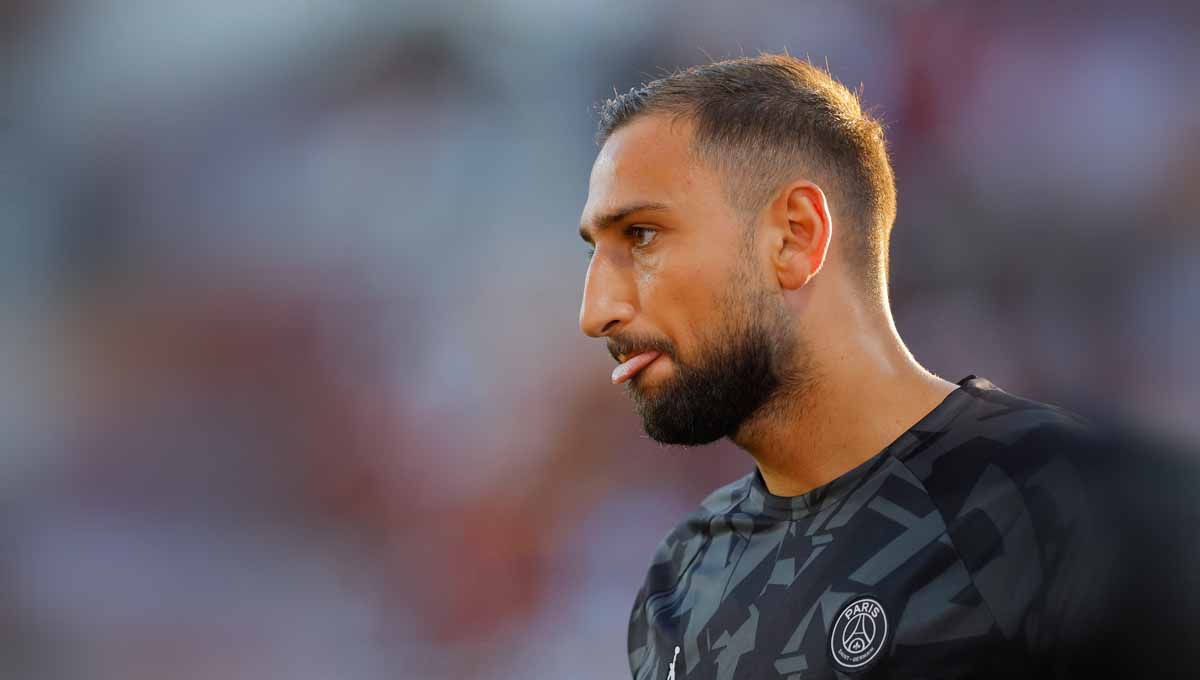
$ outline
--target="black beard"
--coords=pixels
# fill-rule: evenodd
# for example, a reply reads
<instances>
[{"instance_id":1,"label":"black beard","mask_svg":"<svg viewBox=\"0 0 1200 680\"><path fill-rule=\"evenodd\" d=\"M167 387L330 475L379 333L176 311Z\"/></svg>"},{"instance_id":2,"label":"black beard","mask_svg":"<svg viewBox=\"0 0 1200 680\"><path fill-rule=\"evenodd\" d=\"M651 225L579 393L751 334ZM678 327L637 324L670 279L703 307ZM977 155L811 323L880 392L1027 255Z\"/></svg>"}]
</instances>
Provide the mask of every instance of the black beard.
<instances>
[{"instance_id":1,"label":"black beard","mask_svg":"<svg viewBox=\"0 0 1200 680\"><path fill-rule=\"evenodd\" d=\"M659 385L646 389L637 386L638 375L626 385L648 435L659 443L693 446L711 443L723 437L733 437L742 425L759 412L777 396L787 381L782 373L781 360L794 345L787 330L778 323L768 323L769 313L763 313L765 300L756 300L746 306L754 310L746 320L707 342L709 349L696 361L684 364L672 353L677 373Z\"/></svg>"}]
</instances>

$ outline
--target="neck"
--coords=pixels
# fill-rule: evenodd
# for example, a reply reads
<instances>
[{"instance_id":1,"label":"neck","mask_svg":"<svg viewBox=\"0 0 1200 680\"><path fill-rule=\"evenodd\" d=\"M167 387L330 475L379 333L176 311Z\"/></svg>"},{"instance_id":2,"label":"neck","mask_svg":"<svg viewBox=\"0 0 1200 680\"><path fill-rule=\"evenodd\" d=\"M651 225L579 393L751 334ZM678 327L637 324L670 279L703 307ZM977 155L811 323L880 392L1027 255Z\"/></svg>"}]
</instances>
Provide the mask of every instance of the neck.
<instances>
[{"instance_id":1,"label":"neck","mask_svg":"<svg viewBox=\"0 0 1200 680\"><path fill-rule=\"evenodd\" d=\"M780 496L796 496L828 483L877 454L936 407L958 386L930 374L912 358L897 334L888 313L883 320L872 327L827 334L831 341L825 347L811 343L804 351L814 363L803 371L803 380L796 381L736 432L733 441L753 456L770 493Z\"/></svg>"}]
</instances>

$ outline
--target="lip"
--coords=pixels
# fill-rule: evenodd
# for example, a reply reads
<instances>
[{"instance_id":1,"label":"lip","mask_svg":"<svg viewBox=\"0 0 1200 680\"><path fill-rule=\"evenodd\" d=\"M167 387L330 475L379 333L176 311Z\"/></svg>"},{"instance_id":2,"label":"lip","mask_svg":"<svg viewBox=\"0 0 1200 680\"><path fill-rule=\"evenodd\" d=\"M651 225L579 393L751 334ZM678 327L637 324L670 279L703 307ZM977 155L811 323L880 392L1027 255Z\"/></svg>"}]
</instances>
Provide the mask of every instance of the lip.
<instances>
[{"instance_id":1,"label":"lip","mask_svg":"<svg viewBox=\"0 0 1200 680\"><path fill-rule=\"evenodd\" d=\"M614 370L612 374L612 383L619 384L631 380L663 356L661 352L651 350L618 355L618 358L627 357Z\"/></svg>"},{"instance_id":2,"label":"lip","mask_svg":"<svg viewBox=\"0 0 1200 680\"><path fill-rule=\"evenodd\" d=\"M622 364L640 355L653 351L654 350L648 350L636 349L614 355L614 358L618 364Z\"/></svg>"},{"instance_id":3,"label":"lip","mask_svg":"<svg viewBox=\"0 0 1200 680\"><path fill-rule=\"evenodd\" d=\"M615 354L613 354L613 357L618 364L623 363L636 356L652 350L633 349L628 351Z\"/></svg>"},{"instance_id":4,"label":"lip","mask_svg":"<svg viewBox=\"0 0 1200 680\"><path fill-rule=\"evenodd\" d=\"M638 373L639 374L643 373L665 356L662 352L654 352L659 356L657 356L649 362L647 363L645 367L641 369ZM636 375L633 377L637 377Z\"/></svg>"}]
</instances>

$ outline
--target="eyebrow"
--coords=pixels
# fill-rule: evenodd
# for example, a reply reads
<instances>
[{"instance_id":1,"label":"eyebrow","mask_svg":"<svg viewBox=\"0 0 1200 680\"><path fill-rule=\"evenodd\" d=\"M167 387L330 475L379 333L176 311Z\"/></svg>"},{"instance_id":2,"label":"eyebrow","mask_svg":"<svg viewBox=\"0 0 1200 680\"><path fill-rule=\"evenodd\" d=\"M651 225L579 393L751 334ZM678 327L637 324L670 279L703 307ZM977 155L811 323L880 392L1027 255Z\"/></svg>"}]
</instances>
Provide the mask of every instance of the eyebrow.
<instances>
[{"instance_id":1,"label":"eyebrow","mask_svg":"<svg viewBox=\"0 0 1200 680\"><path fill-rule=\"evenodd\" d=\"M593 231L598 234L607 228L626 219L633 214L641 212L664 211L670 209L666 204L654 202L644 202L622 207L596 217L592 219L590 225L581 225L579 232L581 238L588 243L593 243Z\"/></svg>"}]
</instances>

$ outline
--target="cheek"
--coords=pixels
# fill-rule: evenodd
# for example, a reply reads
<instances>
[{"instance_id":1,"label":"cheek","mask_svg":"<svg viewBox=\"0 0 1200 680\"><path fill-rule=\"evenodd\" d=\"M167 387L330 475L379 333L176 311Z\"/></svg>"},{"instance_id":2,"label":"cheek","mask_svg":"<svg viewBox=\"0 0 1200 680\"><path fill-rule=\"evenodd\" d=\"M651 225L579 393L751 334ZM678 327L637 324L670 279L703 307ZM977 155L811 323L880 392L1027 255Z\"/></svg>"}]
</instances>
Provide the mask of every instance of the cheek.
<instances>
[{"instance_id":1,"label":"cheek","mask_svg":"<svg viewBox=\"0 0 1200 680\"><path fill-rule=\"evenodd\" d=\"M710 281L711 274L699 267L691 269L680 269L673 271L670 277L660 276L655 279L647 301L651 303L656 326L674 346L680 359L686 362L688 358L697 356L703 349L701 345L706 337L712 337L714 330L723 327L728 316L727 301L720 293L721 288Z\"/></svg>"},{"instance_id":2,"label":"cheek","mask_svg":"<svg viewBox=\"0 0 1200 680\"><path fill-rule=\"evenodd\" d=\"M659 298L662 302L685 307L711 298L720 287L715 284L726 279L721 274L725 263L719 260L714 261L703 252L687 243L671 244L673 248L665 248L636 256L640 282L647 288L649 293Z\"/></svg>"},{"instance_id":3,"label":"cheek","mask_svg":"<svg viewBox=\"0 0 1200 680\"><path fill-rule=\"evenodd\" d=\"M701 240L695 235L675 232L667 235L661 246L634 254L638 293L647 332L657 334L672 342L682 360L696 356L704 339L714 337L717 329L724 328L729 314L729 291L736 285L737 243L716 242L715 237Z\"/></svg>"},{"instance_id":4,"label":"cheek","mask_svg":"<svg viewBox=\"0 0 1200 680\"><path fill-rule=\"evenodd\" d=\"M662 286L661 280L670 276L671 269L667 255L659 252L652 253L635 253L632 257L636 274L640 285L643 289Z\"/></svg>"}]
</instances>

